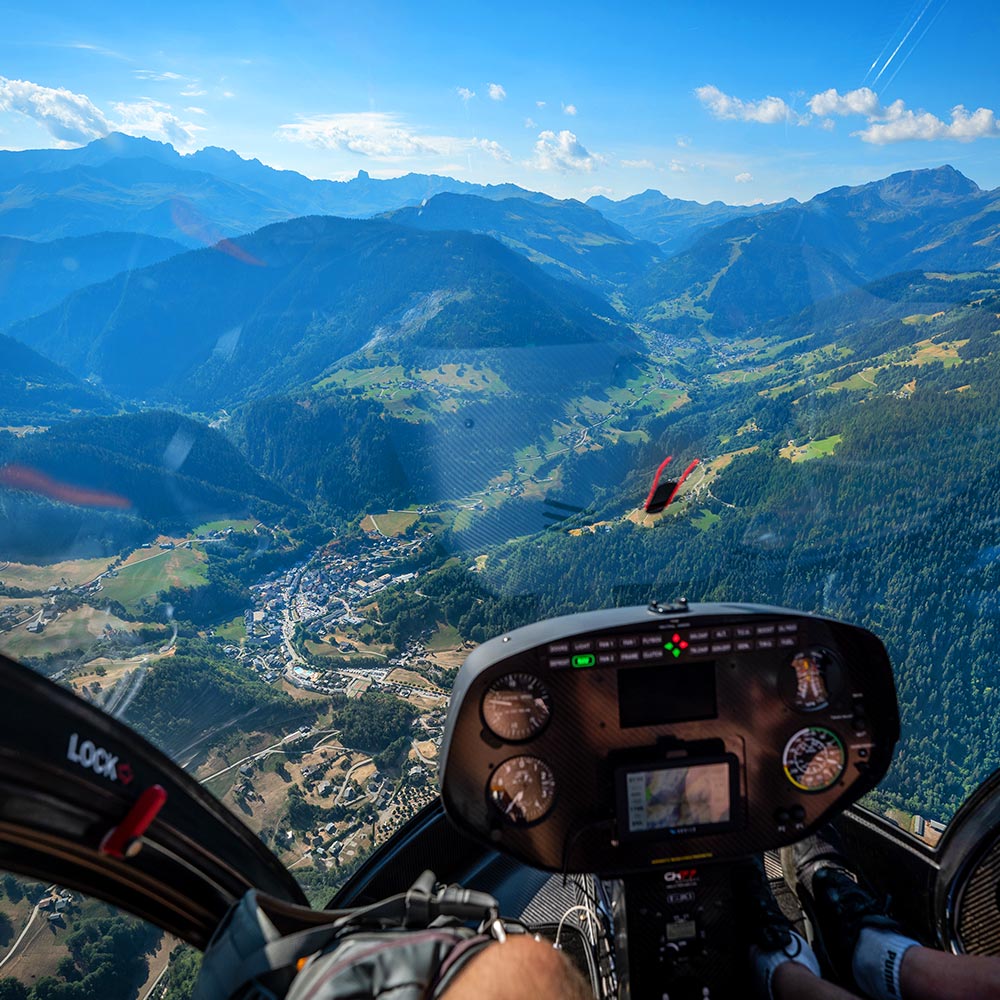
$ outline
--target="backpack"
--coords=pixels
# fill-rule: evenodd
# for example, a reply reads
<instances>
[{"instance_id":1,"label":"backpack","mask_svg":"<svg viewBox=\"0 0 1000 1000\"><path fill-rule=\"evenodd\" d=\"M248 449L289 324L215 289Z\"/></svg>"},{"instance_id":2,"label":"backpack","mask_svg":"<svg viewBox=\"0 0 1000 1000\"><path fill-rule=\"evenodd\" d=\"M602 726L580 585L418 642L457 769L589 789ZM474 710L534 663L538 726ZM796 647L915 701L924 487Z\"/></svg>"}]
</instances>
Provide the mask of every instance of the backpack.
<instances>
[{"instance_id":1,"label":"backpack","mask_svg":"<svg viewBox=\"0 0 1000 1000\"><path fill-rule=\"evenodd\" d=\"M436 888L433 872L424 872L408 891L364 907L341 911L310 911L285 904L250 890L230 909L208 944L192 1000L340 1000L366 998L385 1000L419 1000L437 997L449 986L465 963L492 941L505 939L505 930L498 917L498 905L493 896L455 886ZM282 933L278 927L315 922L319 925ZM475 930L464 921L476 921Z\"/></svg>"}]
</instances>

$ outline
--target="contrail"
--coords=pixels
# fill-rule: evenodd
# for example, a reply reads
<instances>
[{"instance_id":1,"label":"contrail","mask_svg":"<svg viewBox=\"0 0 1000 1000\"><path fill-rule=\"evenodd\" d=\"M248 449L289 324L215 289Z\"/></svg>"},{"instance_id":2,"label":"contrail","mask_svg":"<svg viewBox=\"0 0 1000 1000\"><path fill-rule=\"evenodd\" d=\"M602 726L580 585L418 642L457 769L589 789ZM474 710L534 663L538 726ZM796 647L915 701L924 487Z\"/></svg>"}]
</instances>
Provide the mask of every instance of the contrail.
<instances>
[{"instance_id":1,"label":"contrail","mask_svg":"<svg viewBox=\"0 0 1000 1000\"><path fill-rule=\"evenodd\" d=\"M926 4L905 34L895 49L886 61L872 82L873 88L894 59L930 6L933 0L927 0Z\"/></svg>"},{"instance_id":2,"label":"contrail","mask_svg":"<svg viewBox=\"0 0 1000 1000\"><path fill-rule=\"evenodd\" d=\"M906 61L919 45L923 38L933 25L947 4L948 0L944 1L932 17L920 35L903 58L887 81L883 89L883 92L890 87L895 77L904 66Z\"/></svg>"},{"instance_id":3,"label":"contrail","mask_svg":"<svg viewBox=\"0 0 1000 1000\"><path fill-rule=\"evenodd\" d=\"M902 19L897 27L891 34L876 58L873 61L863 79L862 84L867 83L869 77L873 71L893 44L893 40L902 27L913 14L917 7L919 1L913 4L906 18Z\"/></svg>"}]
</instances>

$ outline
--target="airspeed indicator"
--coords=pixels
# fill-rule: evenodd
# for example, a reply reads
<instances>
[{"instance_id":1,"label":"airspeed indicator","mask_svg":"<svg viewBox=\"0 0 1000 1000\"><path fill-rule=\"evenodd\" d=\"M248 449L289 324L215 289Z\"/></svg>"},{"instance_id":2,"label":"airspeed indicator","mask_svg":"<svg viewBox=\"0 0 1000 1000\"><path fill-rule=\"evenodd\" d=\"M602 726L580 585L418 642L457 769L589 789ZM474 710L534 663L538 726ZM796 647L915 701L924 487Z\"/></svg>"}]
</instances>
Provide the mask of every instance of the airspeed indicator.
<instances>
[{"instance_id":1,"label":"airspeed indicator","mask_svg":"<svg viewBox=\"0 0 1000 1000\"><path fill-rule=\"evenodd\" d=\"M537 736L547 725L551 711L551 700L548 691L540 679L529 673L510 673L497 678L484 694L481 707L483 719L490 731L506 742L524 742Z\"/></svg>"}]
</instances>

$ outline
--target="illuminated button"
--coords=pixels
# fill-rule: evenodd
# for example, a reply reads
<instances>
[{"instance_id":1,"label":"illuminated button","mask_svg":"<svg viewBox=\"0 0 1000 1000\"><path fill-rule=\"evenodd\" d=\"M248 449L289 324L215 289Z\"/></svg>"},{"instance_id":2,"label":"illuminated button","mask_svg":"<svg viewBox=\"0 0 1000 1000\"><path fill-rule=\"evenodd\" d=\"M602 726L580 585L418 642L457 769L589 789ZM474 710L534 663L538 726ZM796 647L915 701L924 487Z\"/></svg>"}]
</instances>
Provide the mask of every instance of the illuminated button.
<instances>
[{"instance_id":1,"label":"illuminated button","mask_svg":"<svg viewBox=\"0 0 1000 1000\"><path fill-rule=\"evenodd\" d=\"M642 651L641 655L643 660L659 660L664 658L664 652L659 649L647 649ZM676 654L679 655L679 649Z\"/></svg>"},{"instance_id":2,"label":"illuminated button","mask_svg":"<svg viewBox=\"0 0 1000 1000\"><path fill-rule=\"evenodd\" d=\"M587 652L593 650L594 646L593 640L575 640L572 644L572 648L574 652Z\"/></svg>"},{"instance_id":3,"label":"illuminated button","mask_svg":"<svg viewBox=\"0 0 1000 1000\"><path fill-rule=\"evenodd\" d=\"M717 627L712 629L712 639L725 639L730 637L730 629L723 627Z\"/></svg>"},{"instance_id":4,"label":"illuminated button","mask_svg":"<svg viewBox=\"0 0 1000 1000\"><path fill-rule=\"evenodd\" d=\"M779 634L797 634L798 630L798 622L793 621L791 622L780 622L777 627Z\"/></svg>"},{"instance_id":5,"label":"illuminated button","mask_svg":"<svg viewBox=\"0 0 1000 1000\"><path fill-rule=\"evenodd\" d=\"M616 654L603 652L597 654L597 663L600 665L608 665L618 663L618 658Z\"/></svg>"},{"instance_id":6,"label":"illuminated button","mask_svg":"<svg viewBox=\"0 0 1000 1000\"><path fill-rule=\"evenodd\" d=\"M744 625L742 626L736 626L734 629L734 635L738 638L752 637L754 633L754 630L752 626Z\"/></svg>"},{"instance_id":7,"label":"illuminated button","mask_svg":"<svg viewBox=\"0 0 1000 1000\"><path fill-rule=\"evenodd\" d=\"M637 650L635 651L624 651L619 654L619 663L636 662L640 661L641 653Z\"/></svg>"},{"instance_id":8,"label":"illuminated button","mask_svg":"<svg viewBox=\"0 0 1000 1000\"><path fill-rule=\"evenodd\" d=\"M572 667L577 668L585 668L594 666L596 662L596 656L592 653L581 653L573 656L571 663Z\"/></svg>"},{"instance_id":9,"label":"illuminated button","mask_svg":"<svg viewBox=\"0 0 1000 1000\"><path fill-rule=\"evenodd\" d=\"M569 643L567 642L551 643L548 648L548 652L551 654L563 654L569 652Z\"/></svg>"},{"instance_id":10,"label":"illuminated button","mask_svg":"<svg viewBox=\"0 0 1000 1000\"><path fill-rule=\"evenodd\" d=\"M571 664L570 657L551 657L549 660L549 669L555 669L568 668Z\"/></svg>"},{"instance_id":11,"label":"illuminated button","mask_svg":"<svg viewBox=\"0 0 1000 1000\"><path fill-rule=\"evenodd\" d=\"M773 624L765 624L756 626L756 635L761 636L774 635L776 631L776 626Z\"/></svg>"},{"instance_id":12,"label":"illuminated button","mask_svg":"<svg viewBox=\"0 0 1000 1000\"><path fill-rule=\"evenodd\" d=\"M776 644L774 639L758 639L756 645L758 649L774 649Z\"/></svg>"},{"instance_id":13,"label":"illuminated button","mask_svg":"<svg viewBox=\"0 0 1000 1000\"><path fill-rule=\"evenodd\" d=\"M778 643L779 647L784 648L793 648L797 646L797 638L794 636L779 636Z\"/></svg>"},{"instance_id":14,"label":"illuminated button","mask_svg":"<svg viewBox=\"0 0 1000 1000\"><path fill-rule=\"evenodd\" d=\"M637 648L639 645L639 636L623 636L619 638L619 646L624 649L633 648Z\"/></svg>"},{"instance_id":15,"label":"illuminated button","mask_svg":"<svg viewBox=\"0 0 1000 1000\"><path fill-rule=\"evenodd\" d=\"M706 628L701 630L693 630L688 633L688 638L692 643L697 642L701 642L709 639L711 633Z\"/></svg>"},{"instance_id":16,"label":"illuminated button","mask_svg":"<svg viewBox=\"0 0 1000 1000\"><path fill-rule=\"evenodd\" d=\"M689 646L689 654L693 656L704 655L708 654L710 651L710 646L707 644L698 644Z\"/></svg>"},{"instance_id":17,"label":"illuminated button","mask_svg":"<svg viewBox=\"0 0 1000 1000\"><path fill-rule=\"evenodd\" d=\"M728 642L722 643L714 643L711 647L711 651L713 654L728 653L732 651L732 643Z\"/></svg>"},{"instance_id":18,"label":"illuminated button","mask_svg":"<svg viewBox=\"0 0 1000 1000\"><path fill-rule=\"evenodd\" d=\"M616 648L616 641L612 638L600 638L596 640L596 648L599 650L612 650Z\"/></svg>"},{"instance_id":19,"label":"illuminated button","mask_svg":"<svg viewBox=\"0 0 1000 1000\"><path fill-rule=\"evenodd\" d=\"M750 640L740 640L735 643L735 651L742 652L750 651L754 649L754 643Z\"/></svg>"}]
</instances>

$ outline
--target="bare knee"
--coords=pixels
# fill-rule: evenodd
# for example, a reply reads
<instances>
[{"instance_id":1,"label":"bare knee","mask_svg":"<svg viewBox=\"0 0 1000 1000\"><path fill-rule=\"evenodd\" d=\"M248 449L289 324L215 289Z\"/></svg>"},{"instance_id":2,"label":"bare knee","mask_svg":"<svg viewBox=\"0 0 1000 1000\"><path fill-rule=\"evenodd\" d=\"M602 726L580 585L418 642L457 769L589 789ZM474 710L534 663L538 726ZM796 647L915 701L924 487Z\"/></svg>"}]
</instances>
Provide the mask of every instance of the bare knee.
<instances>
[{"instance_id":1,"label":"bare knee","mask_svg":"<svg viewBox=\"0 0 1000 1000\"><path fill-rule=\"evenodd\" d=\"M445 1000L517 1000L526 996L537 995L565 1000L592 1000L592 993L583 977L568 958L545 940L538 941L527 935L513 935L503 943L491 944L471 960L445 994Z\"/></svg>"}]
</instances>

